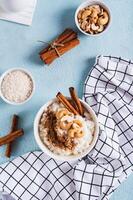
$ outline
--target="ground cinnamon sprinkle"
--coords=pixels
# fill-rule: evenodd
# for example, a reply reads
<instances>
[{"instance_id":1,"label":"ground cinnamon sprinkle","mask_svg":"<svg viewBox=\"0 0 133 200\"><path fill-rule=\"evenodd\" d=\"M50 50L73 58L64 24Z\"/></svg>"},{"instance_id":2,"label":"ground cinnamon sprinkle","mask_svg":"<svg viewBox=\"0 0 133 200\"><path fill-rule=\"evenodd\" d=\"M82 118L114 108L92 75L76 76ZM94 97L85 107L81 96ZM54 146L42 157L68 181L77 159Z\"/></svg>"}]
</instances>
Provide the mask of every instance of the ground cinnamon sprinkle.
<instances>
[{"instance_id":1,"label":"ground cinnamon sprinkle","mask_svg":"<svg viewBox=\"0 0 133 200\"><path fill-rule=\"evenodd\" d=\"M57 124L57 120L54 112L53 112L48 109L46 112L46 119L44 125L46 129L47 127L48 132L47 137L49 142L53 144L53 145L58 147L62 149L67 149L71 150L73 149L75 145L73 141L73 139L68 138L67 135L63 134L64 135L58 135L56 130Z\"/></svg>"}]
</instances>

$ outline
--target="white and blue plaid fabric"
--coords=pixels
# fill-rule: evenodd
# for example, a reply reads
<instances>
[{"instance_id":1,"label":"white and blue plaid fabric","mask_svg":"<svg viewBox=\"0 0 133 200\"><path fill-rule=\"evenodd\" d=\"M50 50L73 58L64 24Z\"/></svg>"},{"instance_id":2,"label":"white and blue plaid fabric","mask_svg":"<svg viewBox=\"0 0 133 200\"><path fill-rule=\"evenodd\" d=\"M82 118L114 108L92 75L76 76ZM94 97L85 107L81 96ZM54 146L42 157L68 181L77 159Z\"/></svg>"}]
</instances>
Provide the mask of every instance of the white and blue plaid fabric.
<instances>
[{"instance_id":1,"label":"white and blue plaid fabric","mask_svg":"<svg viewBox=\"0 0 133 200\"><path fill-rule=\"evenodd\" d=\"M108 56L98 56L95 64L88 76L85 82L84 91L84 99L96 112L100 125L100 132L98 141L95 147L90 154L77 163L59 162L46 156L45 153L39 152L32 152L28 153L0 166L0 190L9 194L16 200L108 200L117 187L129 176L133 170L133 62L120 58ZM2 198L7 199L9 198L5 194Z\"/></svg>"}]
</instances>

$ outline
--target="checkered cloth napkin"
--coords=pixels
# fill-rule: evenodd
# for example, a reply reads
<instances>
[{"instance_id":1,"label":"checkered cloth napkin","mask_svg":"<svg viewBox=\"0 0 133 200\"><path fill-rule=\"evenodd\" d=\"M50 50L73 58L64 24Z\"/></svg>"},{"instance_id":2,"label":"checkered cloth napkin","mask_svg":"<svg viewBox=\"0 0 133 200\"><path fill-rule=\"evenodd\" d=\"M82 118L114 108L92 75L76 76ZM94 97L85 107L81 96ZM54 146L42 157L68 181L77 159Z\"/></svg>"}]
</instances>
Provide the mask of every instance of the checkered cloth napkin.
<instances>
[{"instance_id":1,"label":"checkered cloth napkin","mask_svg":"<svg viewBox=\"0 0 133 200\"><path fill-rule=\"evenodd\" d=\"M4 193L1 198L8 199L6 193L10 194L14 199L25 200L40 200L44 199L49 200L108 200L114 191L128 176L133 170L133 100L133 63L130 61L115 57L99 56L96 60L94 67L89 74L86 80L84 90L84 100L92 106L98 117L100 125L100 130L99 139L95 147L91 153L81 160L76 163L60 162L48 157L43 152L31 152L19 157L12 161L5 164L0 167L0 190L5 192Z\"/></svg>"}]
</instances>

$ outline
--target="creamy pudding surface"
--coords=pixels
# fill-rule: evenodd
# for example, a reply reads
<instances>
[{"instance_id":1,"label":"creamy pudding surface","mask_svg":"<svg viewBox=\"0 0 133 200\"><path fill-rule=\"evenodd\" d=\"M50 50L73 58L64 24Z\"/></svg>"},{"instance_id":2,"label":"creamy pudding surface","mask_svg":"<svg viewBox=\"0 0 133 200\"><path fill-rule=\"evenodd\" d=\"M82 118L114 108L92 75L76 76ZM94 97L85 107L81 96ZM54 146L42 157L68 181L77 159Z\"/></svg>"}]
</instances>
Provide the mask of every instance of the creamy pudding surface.
<instances>
[{"instance_id":1,"label":"creamy pudding surface","mask_svg":"<svg viewBox=\"0 0 133 200\"><path fill-rule=\"evenodd\" d=\"M75 115L71 112L68 111L63 105L63 104L57 101L52 102L43 113L40 120L39 125L39 135L43 143L49 150L58 155L77 155L83 153L89 147L93 140L95 128L95 124L89 112L87 111L84 112L84 116L79 115Z\"/></svg>"}]
</instances>

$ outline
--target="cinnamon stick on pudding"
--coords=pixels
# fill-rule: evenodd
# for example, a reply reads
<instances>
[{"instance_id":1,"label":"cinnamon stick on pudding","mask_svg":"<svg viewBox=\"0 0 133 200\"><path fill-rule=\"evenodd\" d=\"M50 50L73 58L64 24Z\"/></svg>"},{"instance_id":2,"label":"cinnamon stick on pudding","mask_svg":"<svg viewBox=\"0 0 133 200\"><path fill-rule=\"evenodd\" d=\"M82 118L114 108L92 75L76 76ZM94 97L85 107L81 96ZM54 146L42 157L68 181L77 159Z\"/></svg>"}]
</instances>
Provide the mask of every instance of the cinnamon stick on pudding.
<instances>
[{"instance_id":1,"label":"cinnamon stick on pudding","mask_svg":"<svg viewBox=\"0 0 133 200\"><path fill-rule=\"evenodd\" d=\"M23 129L18 130L11 133L13 134L9 134L0 138L0 146L7 144L13 141L17 138L23 135L24 133Z\"/></svg>"},{"instance_id":2,"label":"cinnamon stick on pudding","mask_svg":"<svg viewBox=\"0 0 133 200\"><path fill-rule=\"evenodd\" d=\"M50 64L57 58L61 56L73 48L77 46L80 42L77 36L77 33L71 29L69 29L71 28L67 29L56 39L45 48L39 53L41 60L45 62L44 63L49 65Z\"/></svg>"},{"instance_id":3,"label":"cinnamon stick on pudding","mask_svg":"<svg viewBox=\"0 0 133 200\"><path fill-rule=\"evenodd\" d=\"M76 115L79 115L79 113L71 104L66 98L65 96L64 96L59 92L56 96L59 101L71 112Z\"/></svg>"},{"instance_id":4,"label":"cinnamon stick on pudding","mask_svg":"<svg viewBox=\"0 0 133 200\"><path fill-rule=\"evenodd\" d=\"M11 135L13 132L17 130L17 129L18 124L19 116L15 115L13 115L11 129L9 134ZM12 143L11 142L7 144L5 155L6 157L10 157L11 155L11 147Z\"/></svg>"},{"instance_id":5,"label":"cinnamon stick on pudding","mask_svg":"<svg viewBox=\"0 0 133 200\"><path fill-rule=\"evenodd\" d=\"M80 101L78 97L75 89L73 88L75 87L70 87L69 89L71 97L74 103L76 109L79 113L82 117L83 115L83 108Z\"/></svg>"}]
</instances>

